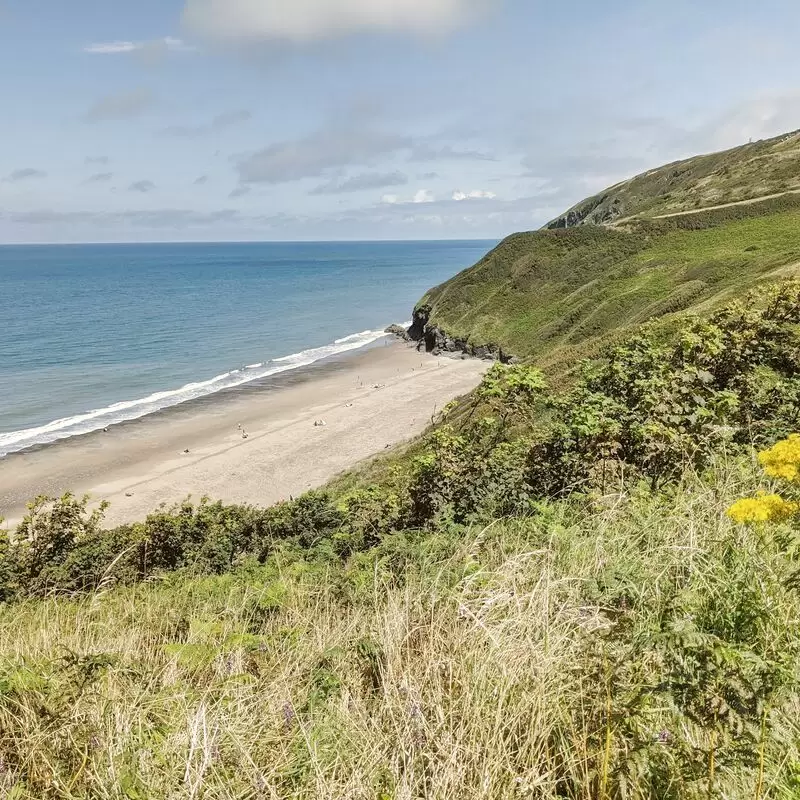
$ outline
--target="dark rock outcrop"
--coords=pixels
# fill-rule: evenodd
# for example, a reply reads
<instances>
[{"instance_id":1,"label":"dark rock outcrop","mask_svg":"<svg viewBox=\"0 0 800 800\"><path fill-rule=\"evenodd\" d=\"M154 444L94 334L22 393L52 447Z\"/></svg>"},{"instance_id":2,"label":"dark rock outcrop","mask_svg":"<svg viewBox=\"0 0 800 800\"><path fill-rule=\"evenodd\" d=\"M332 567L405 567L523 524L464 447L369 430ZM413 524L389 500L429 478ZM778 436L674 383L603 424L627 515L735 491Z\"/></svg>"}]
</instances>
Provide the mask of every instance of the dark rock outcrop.
<instances>
[{"instance_id":1,"label":"dark rock outcrop","mask_svg":"<svg viewBox=\"0 0 800 800\"><path fill-rule=\"evenodd\" d=\"M385 333L395 336L405 341L411 341L411 337L409 336L409 332L402 326L398 324L392 324L385 329Z\"/></svg>"},{"instance_id":2,"label":"dark rock outcrop","mask_svg":"<svg viewBox=\"0 0 800 800\"><path fill-rule=\"evenodd\" d=\"M596 196L571 209L546 225L546 229L557 229L570 228L586 224L602 225L612 222L623 214L623 206L619 197L614 197L609 194Z\"/></svg>"},{"instance_id":3,"label":"dark rock outcrop","mask_svg":"<svg viewBox=\"0 0 800 800\"><path fill-rule=\"evenodd\" d=\"M435 355L461 353L467 356L487 360L497 360L503 363L514 363L515 357L505 352L496 344L490 344L475 345L464 339L451 336L436 324L430 322L431 307L427 306L420 306L414 310L412 325L407 332L408 340L417 342L417 348L431 353Z\"/></svg>"}]
</instances>

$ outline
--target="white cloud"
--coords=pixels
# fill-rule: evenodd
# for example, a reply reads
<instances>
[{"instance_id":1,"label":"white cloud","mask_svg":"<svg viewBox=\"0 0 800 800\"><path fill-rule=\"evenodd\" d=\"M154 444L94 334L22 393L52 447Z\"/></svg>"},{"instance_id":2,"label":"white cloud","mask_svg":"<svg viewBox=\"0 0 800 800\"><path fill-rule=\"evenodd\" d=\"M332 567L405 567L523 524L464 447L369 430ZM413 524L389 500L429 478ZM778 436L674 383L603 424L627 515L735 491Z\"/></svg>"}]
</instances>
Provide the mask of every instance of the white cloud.
<instances>
[{"instance_id":1,"label":"white cloud","mask_svg":"<svg viewBox=\"0 0 800 800\"><path fill-rule=\"evenodd\" d=\"M111 55L131 53L153 49L165 49L171 51L189 51L193 49L187 45L180 39L168 36L163 38L147 41L116 41L91 44L83 48L86 53L97 55Z\"/></svg>"},{"instance_id":2,"label":"white cloud","mask_svg":"<svg viewBox=\"0 0 800 800\"><path fill-rule=\"evenodd\" d=\"M480 190L474 190L467 192L457 190L452 193L452 200L457 201L461 201L473 199L492 199L496 198L496 193L490 191Z\"/></svg>"},{"instance_id":3,"label":"white cloud","mask_svg":"<svg viewBox=\"0 0 800 800\"><path fill-rule=\"evenodd\" d=\"M422 204L435 202L435 197L431 191L427 189L419 189L410 199L401 199L397 194L384 194L381 199L381 203L387 205Z\"/></svg>"},{"instance_id":4,"label":"white cloud","mask_svg":"<svg viewBox=\"0 0 800 800\"><path fill-rule=\"evenodd\" d=\"M208 36L226 39L312 41L369 30L403 30L418 33L439 32L464 23L491 0L185 0L184 19L190 27Z\"/></svg>"}]
</instances>

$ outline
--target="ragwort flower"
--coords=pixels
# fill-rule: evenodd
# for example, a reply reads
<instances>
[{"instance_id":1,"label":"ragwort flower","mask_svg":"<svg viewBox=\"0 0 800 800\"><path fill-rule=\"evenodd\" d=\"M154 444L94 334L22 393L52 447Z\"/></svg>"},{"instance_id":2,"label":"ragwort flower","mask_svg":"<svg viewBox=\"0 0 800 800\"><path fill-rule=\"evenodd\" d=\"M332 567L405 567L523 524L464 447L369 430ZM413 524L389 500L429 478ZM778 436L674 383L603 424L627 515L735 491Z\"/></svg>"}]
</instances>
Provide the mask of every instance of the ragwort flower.
<instances>
[{"instance_id":1,"label":"ragwort flower","mask_svg":"<svg viewBox=\"0 0 800 800\"><path fill-rule=\"evenodd\" d=\"M752 498L746 498L738 500L729 508L727 513L735 522L747 524L770 522L780 522L792 518L798 511L798 505L788 501L776 494L765 494Z\"/></svg>"},{"instance_id":2,"label":"ragwort flower","mask_svg":"<svg viewBox=\"0 0 800 800\"><path fill-rule=\"evenodd\" d=\"M800 434L792 434L788 438L777 443L771 448L759 454L759 461L767 474L773 477L780 478L797 483L800 476Z\"/></svg>"}]
</instances>

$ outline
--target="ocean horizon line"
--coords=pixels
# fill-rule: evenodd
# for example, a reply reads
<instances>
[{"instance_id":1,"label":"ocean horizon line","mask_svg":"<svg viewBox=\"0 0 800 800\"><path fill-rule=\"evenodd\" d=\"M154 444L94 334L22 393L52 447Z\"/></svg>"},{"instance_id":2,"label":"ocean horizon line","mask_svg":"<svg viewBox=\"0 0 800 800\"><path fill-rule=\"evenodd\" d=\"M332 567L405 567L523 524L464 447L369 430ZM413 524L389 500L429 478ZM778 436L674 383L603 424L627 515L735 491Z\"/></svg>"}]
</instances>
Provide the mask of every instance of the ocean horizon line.
<instances>
[{"instance_id":1,"label":"ocean horizon line","mask_svg":"<svg viewBox=\"0 0 800 800\"><path fill-rule=\"evenodd\" d=\"M248 244L259 245L280 244L284 245L335 244L404 244L447 243L483 243L500 242L502 238L493 237L479 238L464 238L386 239L382 238L370 239L226 239L201 240L195 239L177 240L118 240L67 242L54 241L48 242L27 241L11 242L0 242L0 247L56 247L137 246L157 245L161 246L178 245L225 245Z\"/></svg>"}]
</instances>

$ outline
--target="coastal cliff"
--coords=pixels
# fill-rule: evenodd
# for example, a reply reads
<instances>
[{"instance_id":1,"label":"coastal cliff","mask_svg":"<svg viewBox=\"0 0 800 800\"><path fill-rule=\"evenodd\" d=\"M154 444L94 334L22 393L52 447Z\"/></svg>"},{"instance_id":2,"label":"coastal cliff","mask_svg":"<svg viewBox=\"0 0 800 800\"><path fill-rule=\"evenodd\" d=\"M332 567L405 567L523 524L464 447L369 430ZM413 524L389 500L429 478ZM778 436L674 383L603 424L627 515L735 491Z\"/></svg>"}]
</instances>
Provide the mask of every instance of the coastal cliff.
<instances>
[{"instance_id":1,"label":"coastal cliff","mask_svg":"<svg viewBox=\"0 0 800 800\"><path fill-rule=\"evenodd\" d=\"M538 230L511 234L476 263L425 294L418 302L408 336L430 352L461 352L471 356L508 360L513 356L560 372L645 323L688 311L703 314L781 271L794 274L797 259L796 234L800 204L800 133L795 133L669 164L626 180L578 203Z\"/></svg>"},{"instance_id":2,"label":"coastal cliff","mask_svg":"<svg viewBox=\"0 0 800 800\"><path fill-rule=\"evenodd\" d=\"M418 348L437 355L444 353L461 353L467 357L511 363L515 360L514 356L505 352L498 345L491 343L477 345L464 338L454 337L438 325L430 322L431 307L427 305L421 305L414 309L412 324L405 333L405 338L418 343Z\"/></svg>"}]
</instances>

